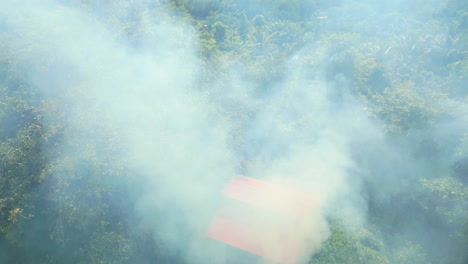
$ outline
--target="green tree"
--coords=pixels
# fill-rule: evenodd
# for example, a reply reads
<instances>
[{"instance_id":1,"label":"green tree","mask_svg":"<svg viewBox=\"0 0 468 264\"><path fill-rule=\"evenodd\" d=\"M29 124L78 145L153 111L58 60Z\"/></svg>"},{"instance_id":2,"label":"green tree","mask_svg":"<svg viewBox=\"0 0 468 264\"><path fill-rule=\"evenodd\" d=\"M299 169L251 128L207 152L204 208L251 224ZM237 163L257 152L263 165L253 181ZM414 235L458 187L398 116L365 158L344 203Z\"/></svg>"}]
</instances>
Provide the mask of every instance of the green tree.
<instances>
[{"instance_id":1,"label":"green tree","mask_svg":"<svg viewBox=\"0 0 468 264\"><path fill-rule=\"evenodd\" d=\"M337 222L331 225L331 236L323 245L320 251L314 255L309 263L311 264L340 263L390 263L383 251L384 250L382 241L379 241L373 233L368 230L361 227L346 227Z\"/></svg>"},{"instance_id":2,"label":"green tree","mask_svg":"<svg viewBox=\"0 0 468 264\"><path fill-rule=\"evenodd\" d=\"M227 25L226 25L221 22L217 22L213 24L214 36L217 43L222 43L225 41L228 28Z\"/></svg>"}]
</instances>

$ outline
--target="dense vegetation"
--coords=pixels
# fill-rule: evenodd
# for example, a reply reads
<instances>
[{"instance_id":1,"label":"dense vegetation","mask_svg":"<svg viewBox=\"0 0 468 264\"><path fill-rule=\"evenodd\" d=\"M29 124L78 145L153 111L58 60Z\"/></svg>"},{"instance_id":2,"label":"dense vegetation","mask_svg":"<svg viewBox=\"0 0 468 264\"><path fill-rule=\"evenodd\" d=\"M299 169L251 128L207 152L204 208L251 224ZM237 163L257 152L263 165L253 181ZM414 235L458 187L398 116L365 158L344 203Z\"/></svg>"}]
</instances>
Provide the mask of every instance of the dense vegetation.
<instances>
[{"instance_id":1,"label":"dense vegetation","mask_svg":"<svg viewBox=\"0 0 468 264\"><path fill-rule=\"evenodd\" d=\"M246 87L253 97L264 103L280 87L315 87L317 79L327 84L330 100L336 104L326 116L339 122L350 119L355 105L365 113L372 124L368 129L382 131L366 140L362 133L351 141L351 156L358 169L348 173L359 176L357 191L362 198L363 220L349 223L332 213L327 215L331 228L330 236L310 259L310 263L468 263L468 8L464 0L428 1L208 0L122 1L83 1L58 1L62 5L92 14L106 27L112 28L110 37L131 50L154 49L158 61L158 52L196 48L197 72L180 72L179 78L195 75L191 88L197 93L206 94L232 127L227 140L242 161L232 166L249 173L249 163L254 163L260 156L241 129L255 113L220 94ZM99 87L99 82L113 84L112 79L125 80L118 71L90 80L83 80L80 74L87 75L55 58L36 54L53 54L48 45L58 40L54 30L61 31L68 25L59 25L48 33L50 24L26 27L17 32L0 10L0 263L190 263L195 261L186 258L141 222L141 193L152 187L136 166L149 166L118 154L130 151L121 143L121 123L147 128L146 124L116 118L115 127L100 122L95 116L106 116L105 106L93 105L90 84ZM185 25L179 32L155 33L157 40L169 39L175 34L187 35L187 42L169 41L163 45L148 48L143 36L153 29L144 23L164 24L168 22ZM162 210L151 217L156 228L166 226L158 215L179 214ZM63 41L62 45L75 41L85 45L94 45L84 32L83 39ZM275 160L276 152L289 151L288 146L281 146L270 153L269 160ZM299 114L296 122L284 123L292 129L308 116ZM166 163L165 154L156 154L153 163ZM105 60L107 55L96 47L96 61ZM181 135L174 120L168 133ZM295 114L298 108L286 108L285 112ZM112 89L100 96L112 98ZM196 170L199 158L189 168ZM74 50L78 56L89 56ZM184 47L196 42L197 47ZM313 109L303 104L300 109ZM305 98L296 103L306 104ZM166 173L164 168L156 173Z\"/></svg>"}]
</instances>

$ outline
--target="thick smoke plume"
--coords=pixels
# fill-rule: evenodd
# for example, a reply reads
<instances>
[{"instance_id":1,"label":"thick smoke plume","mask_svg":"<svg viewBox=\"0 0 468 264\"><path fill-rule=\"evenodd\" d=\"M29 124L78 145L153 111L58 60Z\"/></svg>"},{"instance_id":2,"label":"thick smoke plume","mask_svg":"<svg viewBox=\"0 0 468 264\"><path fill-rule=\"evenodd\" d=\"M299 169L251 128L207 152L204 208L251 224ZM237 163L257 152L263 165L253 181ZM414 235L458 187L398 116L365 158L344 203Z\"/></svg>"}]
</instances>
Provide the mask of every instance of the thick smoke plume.
<instances>
[{"instance_id":1,"label":"thick smoke plume","mask_svg":"<svg viewBox=\"0 0 468 264\"><path fill-rule=\"evenodd\" d=\"M349 150L351 139L362 136L369 126L364 113L346 92L346 80L337 80L330 83L318 80L305 80L304 73L297 73L297 66L291 69L291 79L273 89L270 95L257 101L249 95L242 97L224 88L211 99L199 94L194 86L200 62L196 58L196 45L187 26L178 24L168 17L151 18L143 11L139 13L139 23L135 26L138 36L133 37L124 36L102 16L90 14L73 3L66 5L52 1L29 1L19 10L13 2L1 4L9 29L17 32L19 45L25 49L31 48L23 62L33 84L47 96L60 96L67 100L60 109L77 132L69 137L77 137L86 144L89 135L103 133L101 129L113 130L118 134L119 156L130 161L140 174L135 180L144 182L146 188L136 209L145 228L154 228L155 236L169 245L170 250L181 251L191 259L214 254L199 246L224 182L236 173L242 158L247 158L249 165L248 173L252 176L292 186L314 194L319 201L311 232L307 232L314 241L312 250L317 250L328 234L325 211L345 201L352 201L344 207L352 211L354 218L359 216L359 208L355 207L354 187L349 183L348 172L353 166ZM235 109L223 109L227 113L250 107L251 117L245 117L240 131L230 131L229 115L223 116L216 112L216 102L230 100ZM230 133L242 133L244 157L235 152L228 139ZM106 5L118 19L132 15L126 10L145 3L136 3L126 6ZM248 93L248 85L240 84L242 93ZM132 37L138 44L127 43Z\"/></svg>"}]
</instances>

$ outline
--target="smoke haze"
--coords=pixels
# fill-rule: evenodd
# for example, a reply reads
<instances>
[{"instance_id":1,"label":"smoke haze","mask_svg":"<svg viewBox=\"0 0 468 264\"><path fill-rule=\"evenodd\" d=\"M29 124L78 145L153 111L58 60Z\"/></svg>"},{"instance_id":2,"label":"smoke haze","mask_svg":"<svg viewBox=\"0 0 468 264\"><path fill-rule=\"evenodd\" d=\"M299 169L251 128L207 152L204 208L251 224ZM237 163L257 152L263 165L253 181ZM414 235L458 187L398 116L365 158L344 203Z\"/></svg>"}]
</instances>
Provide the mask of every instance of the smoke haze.
<instances>
[{"instance_id":1,"label":"smoke haze","mask_svg":"<svg viewBox=\"0 0 468 264\"><path fill-rule=\"evenodd\" d=\"M443 174L458 157L453 152L468 127L466 102L448 98L435 100L434 108L448 107L457 112L451 120L441 118L428 125L442 124L429 132L423 129L408 132L406 137L397 138L386 133L386 128L370 111L377 107L361 99L347 70L333 70L336 65L347 65L348 51L343 45L382 55L393 43L376 48L336 38L309 41L288 58L280 80L259 88L254 80L244 78L246 70L240 62L231 61L231 69L206 81L203 75L210 70L200 57L201 45L198 41L199 28L184 20L163 1L136 0L130 1L22 1L20 8L17 1L4 0L0 5L0 31L13 37L5 49L20 56L11 71L24 75L28 83L37 94L39 103L55 110L44 117L49 130L62 121L64 140L59 153L48 153L59 167L49 183L57 198L68 191L62 184L74 171L83 169L77 161L88 155L105 156L102 166L105 172L97 184L113 190L116 184L124 185L129 191L116 194L119 200L110 200L109 204L126 209L132 220L129 233L147 232L167 255L155 263L242 263L242 257L235 260L226 249L206 239L206 231L222 202L222 191L227 181L234 176L240 174L279 184L311 194L318 200L309 224L299 231L309 243L304 262L320 250L331 234L330 221L340 221L350 230L357 228L375 228L368 223L368 207L391 208L393 199L400 193L410 192L423 176ZM326 11L331 21L323 26L317 36L332 28L361 35L378 34L380 30L398 32L399 25L388 24L386 29L362 28L359 24L367 19L379 19L381 13L413 12L420 4L409 4L403 1L360 2L365 8L359 9L353 1L342 1ZM425 226L418 227L416 222L401 227L400 232L430 240L431 234L421 234ZM431 12L425 9L417 13L422 21L429 18ZM129 177L113 176L117 170L128 170ZM420 149L436 145L442 149L435 151ZM264 245L273 254L278 245ZM152 262L141 255L141 263ZM341 21L356 20L353 25Z\"/></svg>"}]
</instances>

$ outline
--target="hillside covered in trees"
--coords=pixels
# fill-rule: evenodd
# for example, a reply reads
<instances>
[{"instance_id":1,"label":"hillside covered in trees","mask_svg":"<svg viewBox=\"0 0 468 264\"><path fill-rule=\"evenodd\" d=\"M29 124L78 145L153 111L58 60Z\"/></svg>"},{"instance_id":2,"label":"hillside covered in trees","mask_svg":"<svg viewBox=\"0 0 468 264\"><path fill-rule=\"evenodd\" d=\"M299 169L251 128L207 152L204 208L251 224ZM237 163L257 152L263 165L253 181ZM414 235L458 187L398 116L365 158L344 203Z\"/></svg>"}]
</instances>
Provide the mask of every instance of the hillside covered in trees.
<instances>
[{"instance_id":1,"label":"hillside covered in trees","mask_svg":"<svg viewBox=\"0 0 468 264\"><path fill-rule=\"evenodd\" d=\"M307 263L443 263L462 264L468 261L468 4L462 0L360 0L60 0L28 1L1 0L0 5L0 263L263 263L261 258L230 249L207 239L204 235L219 202L224 184L234 175L240 174L289 185L319 197L310 246L306 249Z\"/></svg>"}]
</instances>

